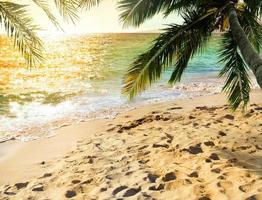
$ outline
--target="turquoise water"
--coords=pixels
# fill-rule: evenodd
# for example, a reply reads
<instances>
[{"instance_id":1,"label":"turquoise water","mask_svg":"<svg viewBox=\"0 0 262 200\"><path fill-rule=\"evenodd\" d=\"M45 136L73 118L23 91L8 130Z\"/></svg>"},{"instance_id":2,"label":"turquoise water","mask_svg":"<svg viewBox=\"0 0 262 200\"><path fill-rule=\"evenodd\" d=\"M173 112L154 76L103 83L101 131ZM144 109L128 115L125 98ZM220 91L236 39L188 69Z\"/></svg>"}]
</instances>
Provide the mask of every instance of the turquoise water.
<instances>
[{"instance_id":1,"label":"turquoise water","mask_svg":"<svg viewBox=\"0 0 262 200\"><path fill-rule=\"evenodd\" d=\"M220 67L218 63L217 52L219 45L219 37L214 37L208 44L205 51L198 55L190 62L183 79L190 88L181 87L175 88L167 84L166 82L172 71L171 69L166 71L162 79L145 93L136 98L134 102L128 102L126 97L122 96L120 91L123 76L136 56L148 49L153 39L157 37L157 34L92 34L94 35L78 36L57 39L52 38L46 39L46 60L44 65L35 69L27 69L21 57L13 50L12 45L6 38L2 37L0 42L5 48L2 52L0 63L1 68L0 83L0 140L3 138L15 137L22 140L33 139L45 136L54 129L66 123L71 123L94 117L113 117L117 112L118 108L126 108L134 106L138 104L184 97L190 92L182 90L194 89L192 91L195 92L195 82L200 83L202 88L209 87L211 91L217 86L216 81L214 81ZM213 80L214 85L205 85L208 80Z\"/></svg>"}]
</instances>

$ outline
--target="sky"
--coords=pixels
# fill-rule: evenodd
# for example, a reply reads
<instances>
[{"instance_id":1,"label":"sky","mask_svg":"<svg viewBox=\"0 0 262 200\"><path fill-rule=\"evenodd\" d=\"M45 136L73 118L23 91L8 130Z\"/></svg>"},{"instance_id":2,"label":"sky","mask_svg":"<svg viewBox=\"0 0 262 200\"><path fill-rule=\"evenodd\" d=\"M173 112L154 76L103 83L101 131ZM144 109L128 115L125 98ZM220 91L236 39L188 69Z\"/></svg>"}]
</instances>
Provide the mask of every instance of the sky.
<instances>
[{"instance_id":1,"label":"sky","mask_svg":"<svg viewBox=\"0 0 262 200\"><path fill-rule=\"evenodd\" d=\"M80 13L79 18L75 25L71 23L65 23L60 19L64 32L58 30L53 26L45 15L40 9L35 6L31 5L31 9L30 11L33 15L37 23L41 24L43 31L40 31L44 34L62 34L60 33L69 34L76 34L113 32L156 32L165 27L163 24L174 23L181 23L181 19L177 16L173 15L165 19L160 15L155 16L153 19L149 20L140 27L138 28L133 28L123 29L118 17L120 11L117 9L116 0L104 0L98 7L94 7L89 10L85 10ZM57 17L58 14L54 5L52 5L51 8L55 13Z\"/></svg>"}]
</instances>

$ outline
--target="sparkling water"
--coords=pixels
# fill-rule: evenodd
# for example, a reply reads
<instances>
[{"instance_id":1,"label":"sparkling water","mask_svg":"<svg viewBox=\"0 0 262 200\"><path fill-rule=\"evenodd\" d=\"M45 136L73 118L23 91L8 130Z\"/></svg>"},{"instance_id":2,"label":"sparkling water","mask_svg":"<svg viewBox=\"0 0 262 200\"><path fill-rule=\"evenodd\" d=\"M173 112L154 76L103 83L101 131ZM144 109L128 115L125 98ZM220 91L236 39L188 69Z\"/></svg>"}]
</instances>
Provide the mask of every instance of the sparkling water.
<instances>
[{"instance_id":1,"label":"sparkling water","mask_svg":"<svg viewBox=\"0 0 262 200\"><path fill-rule=\"evenodd\" d=\"M130 108L136 105L156 101L164 101L194 95L214 93L219 92L221 87L220 81L215 78L220 68L218 62L217 51L219 47L219 37L214 37L207 45L204 51L198 55L190 62L183 79L183 83L174 87L166 83L172 71L172 66L164 73L163 77L158 83L153 85L148 91L139 96L132 102L128 102L126 98L121 95L121 85L123 76L136 56L148 49L152 43L151 42L159 35L155 34L89 34L91 35L54 38L45 38L46 46L45 64L36 68L28 69L25 64L19 53L13 50L13 46L11 41L5 37L0 37L0 44L2 48L0 58L0 65L1 69L0 78L0 141L6 139L13 137L23 140L35 139L52 135L52 130L68 124L85 120L96 117L107 118L115 116L120 109L126 108Z\"/></svg>"}]
</instances>

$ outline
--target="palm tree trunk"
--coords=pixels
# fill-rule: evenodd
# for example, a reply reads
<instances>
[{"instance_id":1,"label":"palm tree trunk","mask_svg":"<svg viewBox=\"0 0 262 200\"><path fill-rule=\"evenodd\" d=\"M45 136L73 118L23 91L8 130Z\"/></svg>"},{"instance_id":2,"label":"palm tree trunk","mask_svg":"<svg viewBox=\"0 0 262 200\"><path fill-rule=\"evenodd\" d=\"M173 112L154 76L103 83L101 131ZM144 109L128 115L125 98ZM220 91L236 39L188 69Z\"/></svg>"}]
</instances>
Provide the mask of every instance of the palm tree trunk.
<instances>
[{"instance_id":1,"label":"palm tree trunk","mask_svg":"<svg viewBox=\"0 0 262 200\"><path fill-rule=\"evenodd\" d=\"M233 5L230 9L229 7L228 13L230 28L235 39L237 43L243 57L245 61L250 68L254 74L261 89L262 89L262 60L251 44L240 24L238 18L238 17L235 9Z\"/></svg>"}]
</instances>

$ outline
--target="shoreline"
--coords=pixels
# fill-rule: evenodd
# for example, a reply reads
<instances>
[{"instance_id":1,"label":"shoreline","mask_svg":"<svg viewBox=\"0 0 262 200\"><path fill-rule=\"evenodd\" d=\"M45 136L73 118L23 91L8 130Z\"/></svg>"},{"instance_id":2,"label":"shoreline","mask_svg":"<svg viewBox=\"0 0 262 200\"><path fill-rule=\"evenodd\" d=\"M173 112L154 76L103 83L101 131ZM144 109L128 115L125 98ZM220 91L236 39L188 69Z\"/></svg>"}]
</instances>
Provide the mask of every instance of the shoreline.
<instances>
[{"instance_id":1,"label":"shoreline","mask_svg":"<svg viewBox=\"0 0 262 200\"><path fill-rule=\"evenodd\" d=\"M137 107L154 104L186 99L203 96L208 96L218 94L221 88L215 84L211 84L202 81L198 78L193 78L195 81L187 83L186 81L176 85L171 88L165 88L167 91L167 93L162 95L167 97L167 99L162 98L155 96L155 91L144 96L138 97L138 102L135 101L131 102L119 102L120 105L113 105L110 107L104 107L98 108L93 111L85 110L89 115L83 115L83 113L69 113L69 116L58 117L58 118L38 124L29 124L30 128L19 125L16 129L10 131L6 130L7 133L0 136L0 143L14 139L20 141L30 141L37 140L54 136L56 131L62 127L97 119L105 119L109 118L113 119L119 113L134 109ZM212 76L208 77L220 84L221 84L221 80L216 79ZM148 95L153 95L153 97L145 97ZM81 96L76 98L82 98Z\"/></svg>"},{"instance_id":2,"label":"shoreline","mask_svg":"<svg viewBox=\"0 0 262 200\"><path fill-rule=\"evenodd\" d=\"M30 141L46 138L54 136L56 131L62 127L89 121L90 120L111 118L113 119L119 113L134 109L134 108L152 104L193 98L203 96L208 96L221 93L221 89L223 84L223 79L218 79L213 75L205 76L205 81L201 80L198 76L192 76L190 81L187 77L183 82L175 85L171 88L164 84L160 84L159 86L164 88L165 93L156 94L157 89L155 88L147 93L138 97L136 101L130 102L126 102L125 99L119 99L110 103L108 99L115 99L105 95L105 104L92 108L87 108L90 103L81 103L82 107L75 107L74 111L66 112L63 115L59 112L58 116L52 117L49 119L44 114L43 118L43 122L40 117L37 121L33 120L28 122L23 119L17 118L3 118L0 134L0 143L2 143L9 140ZM85 96L79 96L68 101L72 107L74 102L78 103L85 99ZM63 106L57 108L50 105L49 109L53 108L57 110L63 110ZM257 87L255 82L252 80L253 90ZM96 106L92 100L91 102L91 107ZM99 97L98 102L103 101L102 97ZM9 126L3 126L6 122ZM59 106L67 101L57 105ZM43 104L38 106L44 106Z\"/></svg>"},{"instance_id":3,"label":"shoreline","mask_svg":"<svg viewBox=\"0 0 262 200\"><path fill-rule=\"evenodd\" d=\"M149 120L152 112L158 113L171 113L171 117L179 116L196 115L192 120L185 120L184 124L184 128L188 128L188 123L199 116L199 120L207 119L207 114L205 110L213 107L220 110L221 113L225 112L223 108L227 102L224 95L220 94L218 95L204 96L165 102L155 103L140 106L123 113L119 113L114 119L97 119L67 126L56 130L55 136L27 142L14 141L10 141L0 144L0 175L0 197L5 194L1 193L1 188L6 190L5 185L10 185L11 191L15 183L23 183L29 181L32 188L39 178L48 173L55 174L57 170L59 171L71 156L81 163L79 165L79 171L84 161L79 156L83 154L90 155L97 151L106 155L107 151L103 152L99 151L100 143L110 141L117 146L122 144L115 136L115 131L120 129L115 127L129 127L135 131L134 133L137 134L143 129L147 135L150 134L150 128L147 124L147 122L143 123L137 127L133 123L140 123L139 120ZM262 104L262 94L260 90L252 90L250 104ZM170 123L156 121L154 125L156 129L159 125L159 130L167 130L164 132L168 133ZM51 189L46 184L47 190L43 193L46 195L50 192L51 196L60 198L66 188L63 185L54 187L63 188L62 193L53 194ZM18 190L13 193L18 194L18 199L27 195L34 195L31 189L26 192ZM162 162L167 162L169 158L167 153L155 151L156 156L163 156ZM70 177L64 176L65 180L72 181L75 175L69 173ZM88 150L90 142L95 145L91 148L94 152ZM218 129L224 129L230 125L225 124L225 127L218 125ZM193 143L199 140L193 137L190 141ZM99 191L95 190L90 193L90 197ZM103 196L97 196L97 199L107 199L101 194ZM183 145L183 138L180 138L179 145ZM155 140L156 135L152 138L152 143L156 142ZM111 135L112 133L112 139L105 139ZM132 136L125 135L125 139L127 139ZM68 167L73 169L75 166L68 165ZM108 158L103 159L109 159L110 152L108 149ZM183 130L183 126L178 126L179 129ZM241 127L242 123L235 122ZM37 194L36 199L42 195ZM143 144L137 143L142 148ZM129 141L130 145L136 145ZM78 199L85 199L84 195L82 197ZM78 146L85 143L83 147ZM136 139L142 137L138 135ZM95 140L105 140L98 142ZM161 144L162 146L161 140L157 139ZM163 159L167 155L167 160ZM197 106L200 110L196 111ZM207 129L212 132L213 129ZM194 162L195 157L191 159ZM139 168L136 172L140 172ZM88 188L88 192L92 191ZM57 179L60 179L58 174ZM137 178L133 177L134 181ZM161 174L163 172L157 171ZM199 164L195 164L199 167ZM159 170L165 170L160 168ZM169 193L167 192L167 198Z\"/></svg>"},{"instance_id":4,"label":"shoreline","mask_svg":"<svg viewBox=\"0 0 262 200\"><path fill-rule=\"evenodd\" d=\"M52 160L66 153L66 148L73 148L77 141L85 138L94 136L95 132L99 132L97 129L96 131L97 126L92 124L101 123L99 127L103 126L106 127L99 130L101 132L106 131L108 123L111 123L116 120L121 121L127 121L121 112L115 118L111 119L92 119L87 121L76 123L70 124L67 126L59 128L55 130L53 136L29 141L11 140L0 144L0 164L0 172L10 164L6 162L8 160L17 162L16 166L17 165L22 162L15 160L20 157L22 161L23 160L32 160L27 158L21 158L24 156L20 153L21 149L25 148L25 152L30 152L26 150L35 147L40 147L38 154L38 159L34 161L34 165L43 161L50 159ZM213 102L208 103L205 99L208 98L213 97L217 105L223 105L225 102L218 104L219 101L223 101L223 95L212 95L208 96L202 96L193 98L195 102L191 106L192 97L190 98L180 99L163 102L154 103L150 103L131 108L131 109L124 113L133 115L135 119L147 114L154 106L154 110L160 107L161 109L169 106L174 104L178 106L178 107L183 106L182 111L189 111L193 109L196 104L199 106L212 106ZM52 156L43 152L46 145L51 145L47 148L54 148ZM59 140L63 140L64 149L56 149L56 145ZM85 134L86 130L92 130L88 135ZM0 176L0 186L3 182ZM135 116L138 110L140 115ZM181 112L180 108L176 112ZM200 103L203 99L204 103ZM74 131L74 134L70 133ZM32 165L33 163L28 163Z\"/></svg>"}]
</instances>

